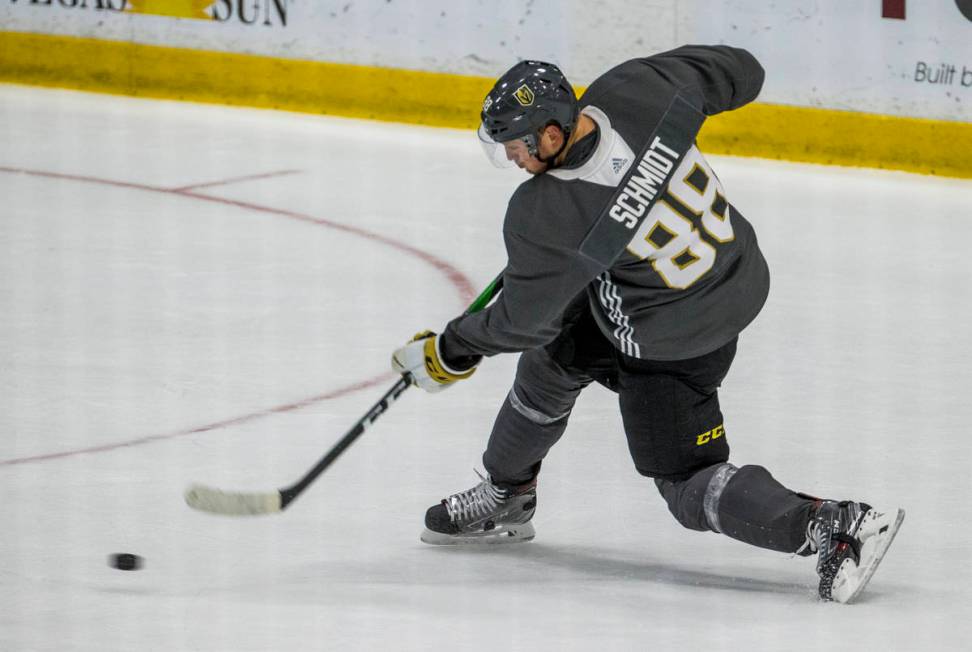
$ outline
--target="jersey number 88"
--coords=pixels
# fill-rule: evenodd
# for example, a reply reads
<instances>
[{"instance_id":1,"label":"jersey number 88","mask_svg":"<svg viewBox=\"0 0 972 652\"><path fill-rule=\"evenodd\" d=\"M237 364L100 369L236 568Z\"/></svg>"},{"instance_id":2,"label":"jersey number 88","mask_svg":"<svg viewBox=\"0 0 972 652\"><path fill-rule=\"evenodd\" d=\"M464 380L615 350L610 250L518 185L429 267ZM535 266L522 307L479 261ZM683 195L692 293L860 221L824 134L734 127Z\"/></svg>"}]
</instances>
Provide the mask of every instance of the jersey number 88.
<instances>
[{"instance_id":1,"label":"jersey number 88","mask_svg":"<svg viewBox=\"0 0 972 652\"><path fill-rule=\"evenodd\" d=\"M717 253L715 247L703 239L696 224L700 224L708 236L717 243L727 243L734 239L728 205L720 183L697 148L693 146L686 155L673 176L666 193L654 206L627 247L628 251L639 258L650 260L653 268L671 289L687 289L713 267ZM687 219L673 204L679 204L696 219Z\"/></svg>"}]
</instances>

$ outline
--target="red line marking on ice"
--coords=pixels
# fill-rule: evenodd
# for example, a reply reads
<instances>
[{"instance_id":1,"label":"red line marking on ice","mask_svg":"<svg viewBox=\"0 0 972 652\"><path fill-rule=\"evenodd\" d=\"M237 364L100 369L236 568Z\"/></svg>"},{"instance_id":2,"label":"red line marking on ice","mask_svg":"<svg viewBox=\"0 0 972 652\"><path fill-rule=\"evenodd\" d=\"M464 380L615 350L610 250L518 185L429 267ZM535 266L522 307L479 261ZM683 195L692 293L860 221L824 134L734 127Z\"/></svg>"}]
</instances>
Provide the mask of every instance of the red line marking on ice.
<instances>
[{"instance_id":1,"label":"red line marking on ice","mask_svg":"<svg viewBox=\"0 0 972 652\"><path fill-rule=\"evenodd\" d=\"M137 183L104 179L88 176L23 169L0 166L0 172L4 172L49 178L70 180L186 197L228 205L331 228L360 236L386 245L419 258L446 276L459 291L462 303L468 304L476 297L477 293L470 280L456 268L449 263L432 254L389 237L360 228L322 218L247 202Z\"/></svg>"},{"instance_id":2,"label":"red line marking on ice","mask_svg":"<svg viewBox=\"0 0 972 652\"><path fill-rule=\"evenodd\" d=\"M379 376L323 394L303 399L299 401L236 417L188 429L168 433L152 435L130 440L68 451L4 460L0 460L0 466L10 466L27 463L58 459L86 454L105 452L206 432L247 423L276 414L295 411L322 401L338 398L362 389L366 389L392 379L396 374L389 372Z\"/></svg>"},{"instance_id":3,"label":"red line marking on ice","mask_svg":"<svg viewBox=\"0 0 972 652\"><path fill-rule=\"evenodd\" d=\"M172 189L173 192L185 192L198 189L232 184L244 181L248 181L295 174L301 171L297 170L283 170L280 171L236 177L223 180L191 185Z\"/></svg>"},{"instance_id":4,"label":"red line marking on ice","mask_svg":"<svg viewBox=\"0 0 972 652\"><path fill-rule=\"evenodd\" d=\"M452 284L458 288L463 302L469 304L477 295L475 289L467 277L450 264L427 252L397 240L356 227L300 213L258 205L247 202L186 192L178 194L195 198L268 213L295 220L325 226L371 239L419 258L447 276Z\"/></svg>"},{"instance_id":5,"label":"red line marking on ice","mask_svg":"<svg viewBox=\"0 0 972 652\"><path fill-rule=\"evenodd\" d=\"M378 242L418 258L446 276L459 292L462 303L469 304L477 294L470 280L452 265L432 254L388 237L360 228L309 215L256 204L200 194L186 189L202 187L198 185L172 189L137 183L112 180L88 176L0 166L0 172L91 183L179 196L223 204L335 229ZM65 458L84 454L105 452L206 432L249 422L275 414L294 411L322 401L334 399L364 389L369 388L391 378L395 375L389 372L376 377L321 394L290 403L193 428L167 433L147 436L130 440L80 449L5 460L0 460L0 467Z\"/></svg>"}]
</instances>

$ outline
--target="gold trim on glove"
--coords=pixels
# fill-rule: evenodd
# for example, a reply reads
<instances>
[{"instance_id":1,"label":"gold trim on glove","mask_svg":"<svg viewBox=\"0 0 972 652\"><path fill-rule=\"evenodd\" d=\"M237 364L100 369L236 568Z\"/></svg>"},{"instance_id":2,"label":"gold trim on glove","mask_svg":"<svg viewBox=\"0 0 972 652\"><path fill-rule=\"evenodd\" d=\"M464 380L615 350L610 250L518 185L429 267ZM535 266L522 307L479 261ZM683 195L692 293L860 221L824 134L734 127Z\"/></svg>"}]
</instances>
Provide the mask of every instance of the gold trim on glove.
<instances>
[{"instance_id":1,"label":"gold trim on glove","mask_svg":"<svg viewBox=\"0 0 972 652\"><path fill-rule=\"evenodd\" d=\"M469 378L475 371L475 367L466 371L460 372L451 369L442 362L438 349L438 342L437 338L433 333L421 339L426 339L424 346L424 353L425 367L429 376L437 382L444 384L448 384L460 380Z\"/></svg>"}]
</instances>

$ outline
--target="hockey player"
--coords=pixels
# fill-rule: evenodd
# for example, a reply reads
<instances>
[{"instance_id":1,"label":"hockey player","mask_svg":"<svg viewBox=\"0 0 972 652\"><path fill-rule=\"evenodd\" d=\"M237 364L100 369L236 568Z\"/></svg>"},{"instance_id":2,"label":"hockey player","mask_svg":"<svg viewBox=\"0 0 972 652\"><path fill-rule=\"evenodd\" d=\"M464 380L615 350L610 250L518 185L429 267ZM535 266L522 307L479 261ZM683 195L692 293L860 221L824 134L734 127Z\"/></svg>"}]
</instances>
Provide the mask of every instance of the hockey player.
<instances>
[{"instance_id":1,"label":"hockey player","mask_svg":"<svg viewBox=\"0 0 972 652\"><path fill-rule=\"evenodd\" d=\"M532 175L512 195L505 218L504 235L508 258L502 294L487 310L453 319L439 335L426 331L393 353L393 368L427 391L436 392L472 375L483 356L522 351L513 385L498 414L483 457L486 474L476 486L450 496L428 510L422 540L431 544L499 543L532 540L538 473L544 456L562 435L578 393L595 380L616 393L631 455L638 473L652 478L675 518L686 528L720 533L756 546L789 553L816 554L820 598L845 602L854 599L868 582L904 518L903 509L881 512L862 502L822 500L784 487L763 466L733 466L717 392L734 358L738 334L757 316L768 294L769 272L751 226L731 202L694 140L705 117L741 107L758 96L765 73L749 52L725 46L687 46L623 63L594 81L580 100L556 65L522 60L498 80L483 102L479 137L494 163L516 165Z\"/></svg>"}]
</instances>

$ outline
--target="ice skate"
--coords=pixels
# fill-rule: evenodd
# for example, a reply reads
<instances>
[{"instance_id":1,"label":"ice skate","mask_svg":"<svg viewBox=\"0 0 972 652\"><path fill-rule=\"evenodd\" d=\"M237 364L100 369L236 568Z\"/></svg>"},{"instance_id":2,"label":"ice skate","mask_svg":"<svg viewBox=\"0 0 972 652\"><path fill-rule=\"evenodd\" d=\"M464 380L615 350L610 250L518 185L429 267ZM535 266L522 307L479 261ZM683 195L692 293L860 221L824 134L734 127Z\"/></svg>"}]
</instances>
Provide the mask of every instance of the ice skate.
<instances>
[{"instance_id":1,"label":"ice skate","mask_svg":"<svg viewBox=\"0 0 972 652\"><path fill-rule=\"evenodd\" d=\"M811 552L818 554L817 571L820 577L819 593L821 600L851 603L864 589L880 563L903 521L905 514L901 508L884 514L864 503L848 501L822 501L808 524L807 543Z\"/></svg>"},{"instance_id":2,"label":"ice skate","mask_svg":"<svg viewBox=\"0 0 972 652\"><path fill-rule=\"evenodd\" d=\"M450 496L428 510L425 518L426 528L421 537L422 542L435 545L496 544L521 542L532 540L536 532L530 522L536 507L536 480L520 486L494 484L490 477L484 477L477 472L482 481L474 487Z\"/></svg>"}]
</instances>

